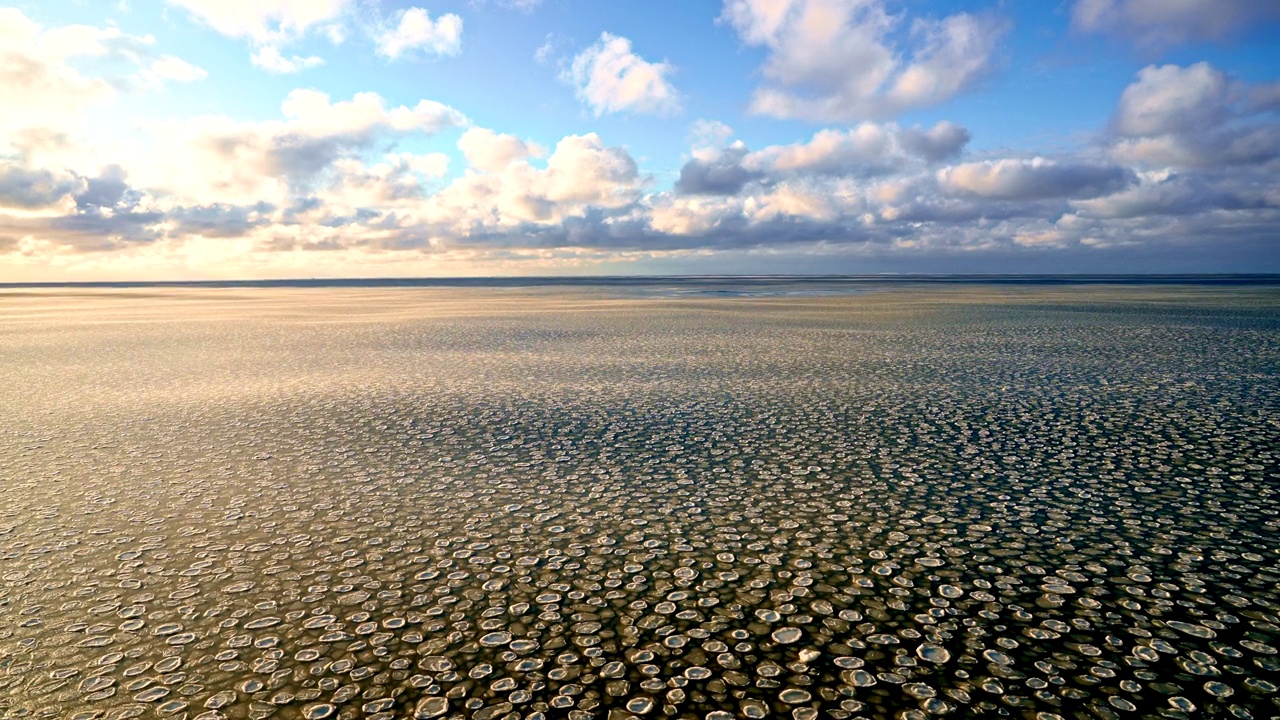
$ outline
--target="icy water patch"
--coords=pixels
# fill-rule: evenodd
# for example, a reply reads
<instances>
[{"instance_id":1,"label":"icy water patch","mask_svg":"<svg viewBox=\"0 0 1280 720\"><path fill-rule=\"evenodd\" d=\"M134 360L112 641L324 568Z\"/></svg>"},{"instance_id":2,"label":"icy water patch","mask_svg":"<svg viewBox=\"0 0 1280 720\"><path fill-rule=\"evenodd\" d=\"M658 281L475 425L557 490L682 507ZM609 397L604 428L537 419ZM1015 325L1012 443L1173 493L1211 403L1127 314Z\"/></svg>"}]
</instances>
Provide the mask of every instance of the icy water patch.
<instances>
[{"instance_id":1,"label":"icy water patch","mask_svg":"<svg viewBox=\"0 0 1280 720\"><path fill-rule=\"evenodd\" d=\"M620 299L612 289L206 288L12 292L0 303L0 717L129 718L814 718L1000 715L1019 717L1270 717L1280 712L1280 489L1276 473L1280 433L1280 298L1272 288L959 288L823 297Z\"/></svg>"}]
</instances>

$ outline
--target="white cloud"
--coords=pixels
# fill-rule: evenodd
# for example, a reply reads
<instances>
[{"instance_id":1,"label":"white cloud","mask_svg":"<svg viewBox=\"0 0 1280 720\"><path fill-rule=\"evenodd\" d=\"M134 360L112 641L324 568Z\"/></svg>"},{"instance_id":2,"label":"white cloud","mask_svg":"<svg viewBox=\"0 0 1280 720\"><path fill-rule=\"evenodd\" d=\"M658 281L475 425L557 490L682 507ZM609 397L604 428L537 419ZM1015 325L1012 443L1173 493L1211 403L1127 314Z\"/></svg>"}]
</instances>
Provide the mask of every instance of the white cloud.
<instances>
[{"instance_id":1,"label":"white cloud","mask_svg":"<svg viewBox=\"0 0 1280 720\"><path fill-rule=\"evenodd\" d=\"M178 82L192 82L206 78L208 74L205 70L177 57L170 55L166 55L159 58L152 63L149 69L154 76L163 80L170 80Z\"/></svg>"},{"instance_id":2,"label":"white cloud","mask_svg":"<svg viewBox=\"0 0 1280 720\"><path fill-rule=\"evenodd\" d=\"M414 208L427 193L427 183L443 177L448 169L449 157L442 153L388 153L378 162L367 164L359 158L345 158L334 162L334 174L329 184L315 196L322 201L317 207L323 220L325 215L355 215L361 211L376 208L379 214L391 209L404 210Z\"/></svg>"},{"instance_id":3,"label":"white cloud","mask_svg":"<svg viewBox=\"0 0 1280 720\"><path fill-rule=\"evenodd\" d=\"M246 37L260 43L274 43L303 35L309 28L337 19L345 10L352 0L168 0L169 3L183 8L222 34L232 37Z\"/></svg>"},{"instance_id":4,"label":"white cloud","mask_svg":"<svg viewBox=\"0 0 1280 720\"><path fill-rule=\"evenodd\" d=\"M251 57L251 62L256 66L277 74L292 74L302 70L319 66L324 64L324 60L317 56L293 56L285 57L275 45L265 45L256 50Z\"/></svg>"},{"instance_id":5,"label":"white cloud","mask_svg":"<svg viewBox=\"0 0 1280 720\"><path fill-rule=\"evenodd\" d=\"M554 51L553 43L549 40L547 40L536 49L533 58L539 64L545 64L550 61L551 56Z\"/></svg>"},{"instance_id":6,"label":"white cloud","mask_svg":"<svg viewBox=\"0 0 1280 720\"><path fill-rule=\"evenodd\" d=\"M1136 81L1125 89L1118 104L1115 119L1116 128L1121 134L1129 136L1147 136L1207 129L1220 123L1227 115L1233 89L1226 75L1204 62L1184 68L1175 65L1149 66L1141 70Z\"/></svg>"},{"instance_id":7,"label":"white cloud","mask_svg":"<svg viewBox=\"0 0 1280 720\"><path fill-rule=\"evenodd\" d=\"M450 107L426 99L413 106L388 107L377 93L357 93L351 100L332 102L327 94L301 88L290 93L282 104L283 121L242 122L219 116L204 116L149 125L147 146L138 150L133 176L140 185L160 191L183 203L203 205L218 203L246 205L263 202L282 207L324 184L328 173L338 162L360 158L381 137L418 133L431 134L467 123L466 118ZM423 165L410 168L421 173Z\"/></svg>"},{"instance_id":8,"label":"white cloud","mask_svg":"<svg viewBox=\"0 0 1280 720\"><path fill-rule=\"evenodd\" d=\"M937 19L915 19L909 27L910 51L905 53L894 39L903 18L889 14L883 0L726 0L721 18L732 26L746 44L768 48L769 54L762 71L769 82L756 90L751 107L754 112L778 117L828 121L889 117L911 109L939 104L969 87L991 68L1006 23L996 18L960 13Z\"/></svg>"},{"instance_id":9,"label":"white cloud","mask_svg":"<svg viewBox=\"0 0 1280 720\"><path fill-rule=\"evenodd\" d=\"M497 228L517 228L525 225L556 226L571 218L580 218L592 210L615 210L630 205L638 199L642 178L634 161L623 149L606 146L597 134L570 135L559 141L547 160L545 168L537 168L524 159L513 160L498 172L468 173L454 181L424 204L420 217L423 222L464 236Z\"/></svg>"},{"instance_id":10,"label":"white cloud","mask_svg":"<svg viewBox=\"0 0 1280 720\"><path fill-rule=\"evenodd\" d=\"M969 140L969 133L962 127L943 121L926 130L917 127L903 128L894 123L862 123L850 129L821 129L807 142L770 146L751 153L741 141L722 147L699 137L690 158L681 169L675 188L681 194L706 195L735 195L753 181L769 182L801 176L823 175L864 178L902 172L958 155ZM713 133L725 138L732 132L725 126L700 128L700 134Z\"/></svg>"},{"instance_id":11,"label":"white cloud","mask_svg":"<svg viewBox=\"0 0 1280 720\"><path fill-rule=\"evenodd\" d=\"M414 131L433 134L447 128L467 125L466 117L456 110L437 101L421 100L414 107L402 106L388 109L383 98L376 93L368 92L356 93L350 101L331 102L327 94L311 89L298 89L291 92L282 104L282 113L291 120L291 128L313 135L329 135L364 132L377 127L383 127L401 133Z\"/></svg>"},{"instance_id":12,"label":"white cloud","mask_svg":"<svg viewBox=\"0 0 1280 720\"><path fill-rule=\"evenodd\" d=\"M1112 165L1100 165L1077 162L1060 162L1039 157L1028 159L1004 159L960 164L940 169L935 173L942 192L1003 200L1032 200L1058 198L1087 198L1105 195L1121 190L1130 184L1132 176L1127 169Z\"/></svg>"},{"instance_id":13,"label":"white cloud","mask_svg":"<svg viewBox=\"0 0 1280 720\"><path fill-rule=\"evenodd\" d=\"M420 51L427 56L457 55L460 51L463 26L463 20L456 14L446 14L433 21L426 9L411 6L400 13L396 25L381 32L375 38L378 52L393 61L413 51Z\"/></svg>"},{"instance_id":14,"label":"white cloud","mask_svg":"<svg viewBox=\"0 0 1280 720\"><path fill-rule=\"evenodd\" d=\"M750 164L779 171L832 172L854 173L864 171L868 174L877 174L888 169L896 145L894 128L873 123L863 123L856 127L845 131L827 129L818 131L808 143L769 147L753 154L747 159Z\"/></svg>"},{"instance_id":15,"label":"white cloud","mask_svg":"<svg viewBox=\"0 0 1280 720\"><path fill-rule=\"evenodd\" d=\"M1276 103L1277 87L1271 84L1251 86L1233 79L1205 62L1185 67L1173 65L1149 66L1139 71L1137 78L1122 94L1112 121L1112 129L1117 136L1113 149L1115 156L1123 161L1142 165L1186 168L1256 164L1280 157L1280 128L1266 117Z\"/></svg>"},{"instance_id":16,"label":"white cloud","mask_svg":"<svg viewBox=\"0 0 1280 720\"><path fill-rule=\"evenodd\" d=\"M704 235L720 228L733 225L742 219L742 202L740 198L697 196L664 195L651 199L647 215L648 226L659 233L683 236Z\"/></svg>"},{"instance_id":17,"label":"white cloud","mask_svg":"<svg viewBox=\"0 0 1280 720\"><path fill-rule=\"evenodd\" d=\"M566 77L574 86L578 98L588 106L597 117L609 113L671 114L679 111L679 99L676 91L666 77L674 69L666 62L650 63L634 52L629 39L607 33L602 33L598 41L574 57Z\"/></svg>"},{"instance_id":18,"label":"white cloud","mask_svg":"<svg viewBox=\"0 0 1280 720\"><path fill-rule=\"evenodd\" d=\"M819 131L806 143L769 147L748 156L745 162L749 166L779 172L799 172L856 175L877 175L900 168L913 159L935 160L958 154L970 137L966 130L948 122L940 122L927 131L915 128L903 129L893 123L881 124L865 122L846 130L823 129Z\"/></svg>"},{"instance_id":19,"label":"white cloud","mask_svg":"<svg viewBox=\"0 0 1280 720\"><path fill-rule=\"evenodd\" d=\"M1280 217L1280 129L1272 114L1280 102L1280 84L1246 84L1208 65L1146 67L1119 99L1113 120L1089 149L1052 158L994 157L960 162L970 134L952 122L909 128L893 122L859 122L815 130L794 142L752 150L724 123L699 120L689 129L691 147L674 189L655 191L630 154L593 134L569 135L547 150L523 138L484 128L469 128L456 143L466 162L450 179L448 155L395 151L403 137L470 126L464 115L432 100L398 106L371 92L337 99L316 90L295 90L283 101L279 117L261 122L209 115L147 124L133 145L95 138L94 153L58 154L81 117L90 128L95 106L146 82L197 80L204 71L155 49L156 41L105 27L41 28L17 11L0 11L0 41L9 54L0 64L0 94L21 104L0 103L0 185L0 272L12 276L17 257L48 264L93 253L106 265L149 248L200 263L253 256L267 274L288 256L327 254L328 267L353 268L352 259L516 256L613 258L663 252L785 252L796 247L856 248L923 259L938 251L976 253L1054 247L1087 259L1093 248L1152 247L1167 240L1215 248L1229 236L1245 238L1231 247L1271 254ZM602 63L599 112L641 112L643 92L657 78L674 104L665 66L639 59L625 39L605 35L596 46L601 57L583 65L583 94ZM877 92L885 98L922 54L918 50L891 68ZM759 21L760 38L796 21L785 13ZM295 64L272 42L254 44L258 56ZM651 72L629 78L632 57ZM909 25L890 17L886 38ZM819 0L777 4L788 12ZM913 45L928 44L924 25Z\"/></svg>"},{"instance_id":20,"label":"white cloud","mask_svg":"<svg viewBox=\"0 0 1280 720\"><path fill-rule=\"evenodd\" d=\"M727 143L734 133L733 129L725 123L717 120L698 119L690 127L688 135L693 148L710 148L719 147Z\"/></svg>"},{"instance_id":21,"label":"white cloud","mask_svg":"<svg viewBox=\"0 0 1280 720\"><path fill-rule=\"evenodd\" d=\"M1163 46L1189 41L1220 40L1265 21L1280 17L1280 5L1266 0L1077 0L1072 11L1073 27L1086 32L1107 32L1132 37L1142 45Z\"/></svg>"},{"instance_id":22,"label":"white cloud","mask_svg":"<svg viewBox=\"0 0 1280 720\"><path fill-rule=\"evenodd\" d=\"M830 186L803 184L805 183L784 183L746 199L743 204L744 215L750 223L755 224L790 218L795 218L822 223L832 222L842 215L841 195L833 192Z\"/></svg>"},{"instance_id":23,"label":"white cloud","mask_svg":"<svg viewBox=\"0 0 1280 720\"><path fill-rule=\"evenodd\" d=\"M205 71L175 56L155 54L155 39L149 36L131 36L113 27L99 28L80 24L45 28L15 8L0 8L0 117L0 154L41 152L48 154L71 141L87 126L89 109L114 101L122 92L162 87L166 81L191 81L205 77Z\"/></svg>"},{"instance_id":24,"label":"white cloud","mask_svg":"<svg viewBox=\"0 0 1280 720\"><path fill-rule=\"evenodd\" d=\"M536 144L528 143L514 135L502 134L483 128L471 128L462 135L458 142L458 146L472 167L483 172L500 172L512 163L533 156L542 156L546 151Z\"/></svg>"},{"instance_id":25,"label":"white cloud","mask_svg":"<svg viewBox=\"0 0 1280 720\"><path fill-rule=\"evenodd\" d=\"M0 64L0 95L5 99L0 104L0 137L22 128L65 128L89 106L115 96L116 89L104 79L86 75L67 61L81 53L72 45L46 42L54 31L46 31L16 8L2 8L0 12L0 42L6 50Z\"/></svg>"}]
</instances>

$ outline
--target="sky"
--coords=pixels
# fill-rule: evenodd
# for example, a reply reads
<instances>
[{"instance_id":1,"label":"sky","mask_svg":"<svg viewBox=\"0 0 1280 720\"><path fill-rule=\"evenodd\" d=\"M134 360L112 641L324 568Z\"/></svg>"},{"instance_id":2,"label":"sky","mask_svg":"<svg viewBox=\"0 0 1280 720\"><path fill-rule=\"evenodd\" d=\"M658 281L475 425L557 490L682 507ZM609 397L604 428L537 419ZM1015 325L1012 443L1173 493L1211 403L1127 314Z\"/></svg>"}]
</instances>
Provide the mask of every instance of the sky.
<instances>
[{"instance_id":1,"label":"sky","mask_svg":"<svg viewBox=\"0 0 1280 720\"><path fill-rule=\"evenodd\" d=\"M798 273L1082 273L1280 272L1280 3L1257 0L462 0L40 0L0 8L0 282L429 276Z\"/></svg>"}]
</instances>

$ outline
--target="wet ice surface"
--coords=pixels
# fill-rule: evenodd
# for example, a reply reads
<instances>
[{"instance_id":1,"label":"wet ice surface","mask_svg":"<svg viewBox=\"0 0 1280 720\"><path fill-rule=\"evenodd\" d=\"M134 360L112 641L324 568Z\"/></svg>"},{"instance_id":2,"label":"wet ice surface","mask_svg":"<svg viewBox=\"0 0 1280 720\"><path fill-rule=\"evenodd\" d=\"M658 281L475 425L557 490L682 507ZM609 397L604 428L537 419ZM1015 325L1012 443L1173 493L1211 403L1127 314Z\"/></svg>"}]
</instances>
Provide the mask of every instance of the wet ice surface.
<instances>
[{"instance_id":1,"label":"wet ice surface","mask_svg":"<svg viewBox=\"0 0 1280 720\"><path fill-rule=\"evenodd\" d=\"M11 291L0 297L0 717L330 718L907 717L985 714L1018 717L1269 717L1280 713L1280 483L1280 296L1270 288L966 288L900 290L842 297L628 300L584 289L164 289Z\"/></svg>"}]
</instances>

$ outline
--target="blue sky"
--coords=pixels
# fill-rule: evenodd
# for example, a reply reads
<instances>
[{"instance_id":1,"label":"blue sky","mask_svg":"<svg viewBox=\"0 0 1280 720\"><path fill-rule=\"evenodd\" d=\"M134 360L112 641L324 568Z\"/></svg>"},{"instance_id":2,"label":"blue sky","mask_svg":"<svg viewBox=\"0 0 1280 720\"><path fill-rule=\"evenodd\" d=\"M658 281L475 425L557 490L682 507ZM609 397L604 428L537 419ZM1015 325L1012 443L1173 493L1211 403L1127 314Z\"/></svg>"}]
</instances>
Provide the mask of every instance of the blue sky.
<instances>
[{"instance_id":1,"label":"blue sky","mask_svg":"<svg viewBox=\"0 0 1280 720\"><path fill-rule=\"evenodd\" d=\"M0 113L0 281L153 278L725 272L1099 272L1280 271L1280 123L1280 7L1245 0L1070 0L1032 3L895 0L732 0L697 2L266 0L75 1L18 4L0 10L0 94L11 99Z\"/></svg>"}]
</instances>

